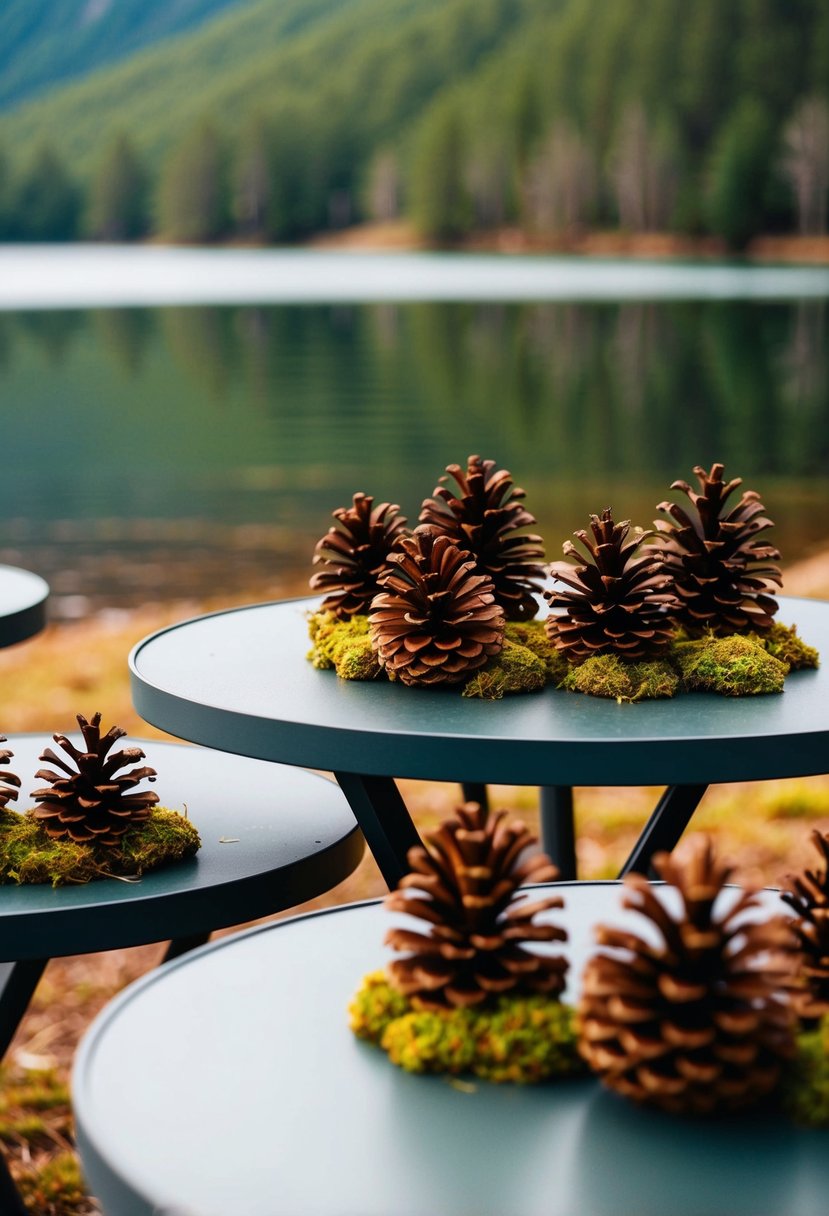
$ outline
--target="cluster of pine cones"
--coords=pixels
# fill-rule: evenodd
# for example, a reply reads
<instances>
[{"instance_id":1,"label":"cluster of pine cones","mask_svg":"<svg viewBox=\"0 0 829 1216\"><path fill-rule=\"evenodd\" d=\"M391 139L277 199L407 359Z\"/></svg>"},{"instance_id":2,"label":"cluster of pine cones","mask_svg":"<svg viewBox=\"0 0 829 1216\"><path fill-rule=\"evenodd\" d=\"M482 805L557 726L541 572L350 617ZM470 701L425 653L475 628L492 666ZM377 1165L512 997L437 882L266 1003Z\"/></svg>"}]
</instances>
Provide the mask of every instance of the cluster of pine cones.
<instances>
[{"instance_id":1,"label":"cluster of pine cones","mask_svg":"<svg viewBox=\"0 0 829 1216\"><path fill-rule=\"evenodd\" d=\"M768 631L777 608L774 592L781 584L778 551L757 536L772 525L756 492L743 492L737 503L726 504L741 479L723 480L723 465L695 469L699 493L682 480L671 485L687 494L691 509L666 501L657 507L667 518L656 521L656 532L632 532L628 521L615 523L610 508L591 518L592 539L585 530L574 533L584 551L567 541L563 552L574 560L545 566L541 537L525 530L537 522L523 504L525 494L495 462L472 455L466 466L450 465L432 495L422 505L417 528L410 532L398 506L356 493L352 507L335 510L335 523L315 547L312 589L326 594L321 607L341 619L368 613L372 645L387 673L407 684L455 683L467 679L503 647L505 622L529 620L537 614L537 597L549 572L557 585L543 592L552 609L545 626L550 643L574 665L596 655L613 653L634 661L662 656L680 627L692 636Z\"/></svg>"},{"instance_id":2,"label":"cluster of pine cones","mask_svg":"<svg viewBox=\"0 0 829 1216\"><path fill-rule=\"evenodd\" d=\"M597 928L599 951L588 962L581 985L579 1050L588 1065L608 1086L639 1103L676 1113L705 1114L749 1105L774 1090L793 1051L798 1019L829 1014L829 838L813 833L823 865L794 878L785 899L797 916L760 916L756 894L747 890L722 891L733 871L719 862L705 836L690 837L675 853L656 856L654 866L669 888L654 887L640 874L625 878L623 905L648 923L644 935L606 925ZM391 929L385 943L404 954L387 968L389 981L415 1008L437 1011L480 1006L501 995L543 994L558 1000L564 989L568 961L555 953L536 954L534 944L567 941L565 929L537 913L564 906L558 894L529 900L517 893L521 883L553 880L558 873L544 854L527 850L536 843L523 824L467 803L408 854L411 871L386 901L387 908L420 919L424 930Z\"/></svg>"},{"instance_id":3,"label":"cluster of pine cones","mask_svg":"<svg viewBox=\"0 0 829 1216\"><path fill-rule=\"evenodd\" d=\"M140 766L123 773L118 771L145 758L144 751L134 747L111 752L113 745L127 733L115 725L103 735L100 728L101 714L96 712L90 720L79 714L77 718L83 738L83 747L79 748L64 735L54 735L54 741L65 754L65 758L48 747L39 758L55 767L38 770L34 777L50 784L31 792L36 804L31 813L50 838L86 845L117 846L127 829L147 820L159 799L156 792L134 788L144 780L154 781L157 772L148 766ZM5 770L0 776L0 811L19 796L20 778ZM8 749L0 749L0 765L7 765L12 755Z\"/></svg>"}]
</instances>

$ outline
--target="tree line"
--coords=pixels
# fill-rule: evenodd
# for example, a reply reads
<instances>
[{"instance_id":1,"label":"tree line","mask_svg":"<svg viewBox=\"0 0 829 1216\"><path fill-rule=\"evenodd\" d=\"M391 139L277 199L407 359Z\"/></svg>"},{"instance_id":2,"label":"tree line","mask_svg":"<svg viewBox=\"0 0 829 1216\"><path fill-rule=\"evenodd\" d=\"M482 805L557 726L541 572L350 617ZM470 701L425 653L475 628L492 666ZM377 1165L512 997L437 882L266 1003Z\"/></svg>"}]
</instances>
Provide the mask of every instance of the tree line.
<instances>
[{"instance_id":1,"label":"tree line","mask_svg":"<svg viewBox=\"0 0 829 1216\"><path fill-rule=\"evenodd\" d=\"M42 143L22 165L0 155L0 240L131 240L152 237L198 243L235 239L285 243L357 221L409 218L432 241L451 243L477 231L509 225L542 237L560 237L594 228L716 236L738 251L760 232L825 233L829 177L829 7L820 0L615 0L538 0L491 0L475 30L460 9L446 25L439 80L424 53L415 53L433 16L421 11L396 62L391 41L383 44L381 89L374 57L372 81L338 82L268 103L258 95L255 110L223 123L207 114L155 156L128 127L112 135L93 169L78 177L57 144ZM452 77L449 68L462 55L465 69Z\"/></svg>"}]
</instances>

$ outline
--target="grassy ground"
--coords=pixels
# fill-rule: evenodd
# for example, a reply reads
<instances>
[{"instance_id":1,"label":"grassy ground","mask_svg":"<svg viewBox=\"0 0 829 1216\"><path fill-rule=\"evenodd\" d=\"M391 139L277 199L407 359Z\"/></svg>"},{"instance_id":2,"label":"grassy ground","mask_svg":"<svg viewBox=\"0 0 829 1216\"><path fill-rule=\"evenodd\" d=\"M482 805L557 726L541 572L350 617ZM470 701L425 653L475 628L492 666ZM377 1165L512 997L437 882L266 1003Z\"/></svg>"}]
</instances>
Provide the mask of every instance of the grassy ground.
<instances>
[{"instance_id":1,"label":"grassy ground","mask_svg":"<svg viewBox=\"0 0 829 1216\"><path fill-rule=\"evenodd\" d=\"M32 1211L41 1216L91 1216L99 1210L84 1192L73 1151L72 1126L66 1086L73 1053L91 1018L125 985L159 961L163 945L52 961L48 968L0 1073L0 1138ZM137 611L92 622L51 626L42 636L0 653L3 716L0 733L72 730L75 714L102 711L106 725L117 723L138 736L165 737L136 717L130 702L125 657L133 644L152 630L211 606L187 603ZM810 858L809 833L813 827L829 832L829 777L711 787L695 817L694 826L714 834L724 854L739 862L739 876L774 883ZM614 876L658 797L660 789L583 789L575 791L580 877L588 878ZM424 830L449 811L460 796L457 787L420 782L400 782L419 829ZM308 908L381 895L385 889L373 860L368 856L351 878ZM829 559L815 560L787 573L786 592L829 597ZM515 787L495 787L492 804L517 810L529 823L537 823L536 790Z\"/></svg>"}]
</instances>

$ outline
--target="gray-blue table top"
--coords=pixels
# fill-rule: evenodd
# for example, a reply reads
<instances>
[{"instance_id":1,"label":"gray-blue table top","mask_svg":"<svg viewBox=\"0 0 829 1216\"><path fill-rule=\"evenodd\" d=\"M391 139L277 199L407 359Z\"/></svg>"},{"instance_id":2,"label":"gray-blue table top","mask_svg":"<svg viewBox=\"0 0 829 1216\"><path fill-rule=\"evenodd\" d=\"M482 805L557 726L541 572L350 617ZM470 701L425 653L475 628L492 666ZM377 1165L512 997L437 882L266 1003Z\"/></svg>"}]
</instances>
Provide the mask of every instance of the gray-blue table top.
<instances>
[{"instance_id":1,"label":"gray-blue table top","mask_svg":"<svg viewBox=\"0 0 829 1216\"><path fill-rule=\"evenodd\" d=\"M374 902L289 920L207 946L128 988L94 1023L77 1058L73 1087L79 1142L88 1181L110 1216L184 1213L199 1216L426 1216L774 1216L823 1216L829 1191L829 1142L826 1132L799 1129L770 1113L706 1121L674 1118L635 1108L590 1079L551 1082L540 1086L453 1084L447 1078L409 1075L392 1065L378 1047L356 1040L348 1028L346 1007L364 975L389 961L381 939L391 923L406 923ZM608 920L640 929L637 917L620 909L618 883L560 884L566 909L547 914L568 928L571 965L567 999L574 999L596 922ZM764 898L776 912L783 907L771 891Z\"/></svg>"},{"instance_id":2,"label":"gray-blue table top","mask_svg":"<svg viewBox=\"0 0 829 1216\"><path fill-rule=\"evenodd\" d=\"M126 738L120 746L140 745L159 776L153 786L163 806L187 814L200 833L203 845L195 857L148 873L136 882L110 878L76 886L0 885L0 961L11 961L90 952L194 935L279 912L323 893L350 875L362 856L363 841L344 796L334 782L306 771L173 743ZM51 735L25 734L8 736L14 755L9 768L22 778L21 810L32 803L25 795L44 783L34 780L39 754L52 743Z\"/></svg>"},{"instance_id":3,"label":"gray-blue table top","mask_svg":"<svg viewBox=\"0 0 829 1216\"><path fill-rule=\"evenodd\" d=\"M684 694L671 700L625 704L551 689L492 702L464 698L455 690L410 689L383 681L342 681L331 671L318 671L308 661L307 617L320 601L308 599L250 606L182 622L142 641L130 657L133 699L142 717L174 735L228 751L329 770L381 776L536 785L696 784L817 774L829 770L829 667L790 674L783 694L729 699L711 694ZM829 658L829 603L783 597L778 619L797 626L802 637Z\"/></svg>"},{"instance_id":4,"label":"gray-blue table top","mask_svg":"<svg viewBox=\"0 0 829 1216\"><path fill-rule=\"evenodd\" d=\"M46 621L46 602L49 592L48 584L37 575L26 570L0 564L0 647L8 646L27 639L42 630Z\"/></svg>"}]
</instances>

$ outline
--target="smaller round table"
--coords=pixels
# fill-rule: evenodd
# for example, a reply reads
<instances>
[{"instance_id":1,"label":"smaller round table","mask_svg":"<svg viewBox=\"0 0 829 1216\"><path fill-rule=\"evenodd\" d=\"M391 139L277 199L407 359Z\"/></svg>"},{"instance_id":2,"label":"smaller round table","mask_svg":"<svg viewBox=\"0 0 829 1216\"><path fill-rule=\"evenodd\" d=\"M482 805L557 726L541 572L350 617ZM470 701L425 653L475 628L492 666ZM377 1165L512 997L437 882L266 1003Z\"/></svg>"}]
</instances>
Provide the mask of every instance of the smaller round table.
<instances>
[{"instance_id":1,"label":"smaller round table","mask_svg":"<svg viewBox=\"0 0 829 1216\"><path fill-rule=\"evenodd\" d=\"M172 939L165 958L171 959L205 942L211 931L282 911L325 892L350 875L363 856L363 839L344 797L333 782L313 773L180 744L124 738L119 746L140 746L159 775L155 786L161 805L188 815L198 829L203 844L195 857L150 872L137 881L109 879L53 889L47 885L0 885L0 961L0 993L0 1059L4 1056L50 957L116 949ZM10 768L23 779L22 806L41 763L37 757L52 741L51 735L10 735L8 745L14 753ZM25 1206L0 1155L0 1210L4 1216L25 1216Z\"/></svg>"},{"instance_id":2,"label":"smaller round table","mask_svg":"<svg viewBox=\"0 0 829 1216\"><path fill-rule=\"evenodd\" d=\"M206 947L132 986L104 1011L87 1036L77 1059L73 1084L78 1140L86 1175L107 1216L224 1216L232 1211L252 1216L604 1216L823 1216L829 1189L827 1133L800 1130L767 1114L711 1121L676 1119L636 1109L588 1078L522 1087L405 1074L375 1046L355 1040L348 1027L346 1007L363 975L388 961L380 941L394 918L374 902L296 918ZM557 884L566 901L564 912L545 913L568 928L572 999L599 920L641 927L639 918L620 910L618 883ZM776 912L784 909L775 892L763 898Z\"/></svg>"},{"instance_id":3,"label":"smaller round table","mask_svg":"<svg viewBox=\"0 0 829 1216\"><path fill-rule=\"evenodd\" d=\"M46 622L46 603L49 592L48 584L37 575L22 569L0 564L0 647L6 647L28 639L42 630Z\"/></svg>"}]
</instances>

